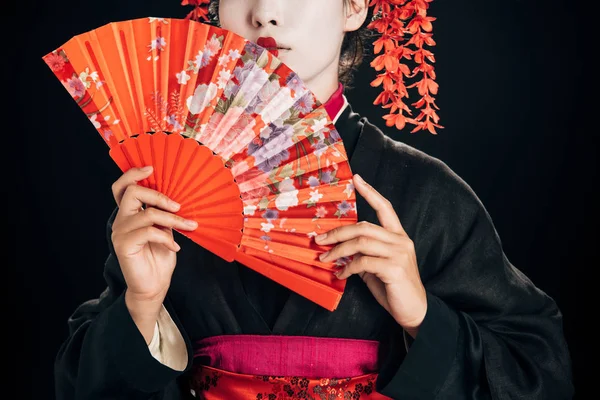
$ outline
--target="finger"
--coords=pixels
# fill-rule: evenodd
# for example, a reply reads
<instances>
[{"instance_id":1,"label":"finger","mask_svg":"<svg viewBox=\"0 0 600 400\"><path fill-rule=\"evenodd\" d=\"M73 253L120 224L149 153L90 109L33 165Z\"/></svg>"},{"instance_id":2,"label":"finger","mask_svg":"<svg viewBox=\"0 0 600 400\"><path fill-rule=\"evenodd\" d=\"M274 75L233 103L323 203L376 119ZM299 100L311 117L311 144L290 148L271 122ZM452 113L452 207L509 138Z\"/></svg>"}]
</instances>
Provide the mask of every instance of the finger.
<instances>
[{"instance_id":1,"label":"finger","mask_svg":"<svg viewBox=\"0 0 600 400\"><path fill-rule=\"evenodd\" d=\"M128 232L136 230L147 226L151 226L155 225L159 227L192 231L198 227L198 223L192 220L188 220L172 213L161 210L153 207L148 207L130 217L123 223L118 226L118 231Z\"/></svg>"},{"instance_id":2,"label":"finger","mask_svg":"<svg viewBox=\"0 0 600 400\"><path fill-rule=\"evenodd\" d=\"M347 257L359 253L366 256L389 258L393 256L393 250L391 245L369 237L363 236L346 241L336 246L329 251L320 255L320 262L328 262L343 257Z\"/></svg>"},{"instance_id":3,"label":"finger","mask_svg":"<svg viewBox=\"0 0 600 400\"><path fill-rule=\"evenodd\" d=\"M113 241L115 244L115 250L120 252L122 249L126 255L132 255L136 254L148 243L153 243L162 244L170 250L176 252L180 250L180 246L176 243L170 234L162 230L152 226L148 226L123 234L122 233L113 235Z\"/></svg>"},{"instance_id":4,"label":"finger","mask_svg":"<svg viewBox=\"0 0 600 400\"><path fill-rule=\"evenodd\" d=\"M392 204L383 196L367 183L357 174L353 176L355 188L360 193L376 212L378 219L384 228L398 234L406 234L395 211L394 210Z\"/></svg>"},{"instance_id":5,"label":"finger","mask_svg":"<svg viewBox=\"0 0 600 400\"><path fill-rule=\"evenodd\" d=\"M380 278L384 282L388 281L384 276L392 271L391 265L387 259L383 258L362 255L357 257L344 268L336 272L335 275L340 279L345 279L354 274L370 273L375 275Z\"/></svg>"},{"instance_id":6,"label":"finger","mask_svg":"<svg viewBox=\"0 0 600 400\"><path fill-rule=\"evenodd\" d=\"M154 226L157 228L165 232L171 236L169 237L173 237L173 232L172 228L161 226Z\"/></svg>"},{"instance_id":7,"label":"finger","mask_svg":"<svg viewBox=\"0 0 600 400\"><path fill-rule=\"evenodd\" d=\"M119 206L126 189L129 185L133 185L142 180L150 176L153 171L153 166L147 166L142 168L132 168L123 174L113 183L112 187L112 191L115 201Z\"/></svg>"},{"instance_id":8,"label":"finger","mask_svg":"<svg viewBox=\"0 0 600 400\"><path fill-rule=\"evenodd\" d=\"M347 225L333 229L321 235L316 236L315 239L316 243L320 245L325 245L347 241L362 236L367 236L380 241L388 243L396 243L400 238L397 233L391 232L380 226L366 221L362 221L355 224Z\"/></svg>"},{"instance_id":9,"label":"finger","mask_svg":"<svg viewBox=\"0 0 600 400\"><path fill-rule=\"evenodd\" d=\"M180 205L163 194L155 190L136 185L131 185L126 188L120 206L123 215L128 216L138 213L143 205L157 207L172 212L179 211Z\"/></svg>"}]
</instances>

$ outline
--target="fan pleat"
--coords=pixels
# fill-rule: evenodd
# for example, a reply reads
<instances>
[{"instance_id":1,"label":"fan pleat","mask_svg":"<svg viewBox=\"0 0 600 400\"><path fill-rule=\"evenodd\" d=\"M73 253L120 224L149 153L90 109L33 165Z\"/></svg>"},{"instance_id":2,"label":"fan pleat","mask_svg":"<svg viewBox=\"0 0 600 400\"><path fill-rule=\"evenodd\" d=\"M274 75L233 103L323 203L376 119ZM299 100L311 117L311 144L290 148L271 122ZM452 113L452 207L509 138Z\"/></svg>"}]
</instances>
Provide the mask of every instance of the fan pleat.
<instances>
[{"instance_id":1,"label":"fan pleat","mask_svg":"<svg viewBox=\"0 0 600 400\"><path fill-rule=\"evenodd\" d=\"M154 173L152 175L156 178L156 183L157 191L164 193L164 186L163 182L164 170L164 161L163 152L166 146L166 140L168 135L163 132L157 132L152 134L151 139L151 156L153 164L152 165L154 169ZM150 138L149 134L147 138Z\"/></svg>"},{"instance_id":2,"label":"fan pleat","mask_svg":"<svg viewBox=\"0 0 600 400\"><path fill-rule=\"evenodd\" d=\"M241 209L242 203L241 199L239 196L239 190L236 184L231 182L221 180L232 176L226 172L219 172L215 179L208 181L206 185L194 193L194 196L190 196L181 202L183 206L209 207L212 205L222 203L226 200L238 202Z\"/></svg>"},{"instance_id":3,"label":"fan pleat","mask_svg":"<svg viewBox=\"0 0 600 400\"><path fill-rule=\"evenodd\" d=\"M309 248L296 246L285 243L270 241L268 241L244 235L242 237L241 245L247 248L252 248L259 251L264 254L276 254L283 258L300 262L306 265L312 265L312 266L331 271L335 271L337 269L331 264L326 264L318 261L318 256L321 252Z\"/></svg>"},{"instance_id":4,"label":"fan pleat","mask_svg":"<svg viewBox=\"0 0 600 400\"><path fill-rule=\"evenodd\" d=\"M244 236L259 238L265 241L266 245L268 241L286 243L301 248L308 248L322 252L326 251L328 247L317 245L311 237L304 234L299 233L294 230L293 232L283 231L277 231L272 228L269 232L262 231L261 227L255 227L249 226L246 221L244 225Z\"/></svg>"},{"instance_id":5,"label":"fan pleat","mask_svg":"<svg viewBox=\"0 0 600 400\"><path fill-rule=\"evenodd\" d=\"M152 143L150 135L142 135L134 141L136 147L136 151L140 157L139 164L144 166L149 165L154 165L153 152ZM157 190L156 177L153 173L147 178L140 182L141 185L152 189Z\"/></svg>"},{"instance_id":6,"label":"fan pleat","mask_svg":"<svg viewBox=\"0 0 600 400\"><path fill-rule=\"evenodd\" d=\"M286 170L294 172L293 176L302 186L302 182L309 182L309 178L313 177L316 182L320 182L323 176L318 172L326 168L333 168L334 164L337 167L336 176L341 177L350 177L352 176L345 152L338 151L339 143L324 148L324 154L318 156L314 153L310 153L305 156L297 158L292 157L288 158L289 162L286 162L270 170L266 168L269 172L270 181L267 181L260 175L255 174L251 169L240 175L236 175L234 170L234 176L239 183L241 192L244 193L256 190L286 179L281 173ZM321 157L326 160L325 165L322 164ZM335 156L334 152L338 152L339 156Z\"/></svg>"},{"instance_id":7,"label":"fan pleat","mask_svg":"<svg viewBox=\"0 0 600 400\"><path fill-rule=\"evenodd\" d=\"M296 206L300 204L308 204L313 203L309 200L312 198L315 199L314 204L318 203L320 205L329 205L345 201L349 201L348 194L339 191L335 186L323 185L315 188L307 187L309 188L296 189L288 191L283 191L277 194L270 194L262 197L265 199L265 203L272 204L279 209L279 213L285 212L288 208ZM284 201L279 197L281 193L287 193L291 194L289 201ZM351 184L351 179L338 182L338 186L344 187L347 184ZM247 200L251 202L252 198ZM325 199L327 200L321 200L321 198Z\"/></svg>"},{"instance_id":8,"label":"fan pleat","mask_svg":"<svg viewBox=\"0 0 600 400\"><path fill-rule=\"evenodd\" d=\"M144 132L145 119L144 112L145 107L144 94L151 82L147 82L144 78L148 76L144 69L149 67L149 63L138 60L136 37L134 33L136 23L134 21L124 24L109 24L99 29L96 40L92 41L95 51L99 53L105 53L102 59L103 65L97 70L109 72L114 69L111 79L106 79L117 90L113 90L113 101L121 116L136 116L133 118L122 118L116 125L123 129L125 136L140 134ZM120 60L120 68L112 68L104 62L109 60L113 57ZM128 88L122 91L121 88Z\"/></svg>"},{"instance_id":9,"label":"fan pleat","mask_svg":"<svg viewBox=\"0 0 600 400\"><path fill-rule=\"evenodd\" d=\"M195 163L196 157L199 147L198 143L196 141L189 139L185 139L180 142L176 165L174 167L174 171L173 173L176 178L172 182L169 192L171 198L179 197L178 194L185 185L189 184L191 180L195 178L191 171ZM181 137L180 135L173 135Z\"/></svg>"},{"instance_id":10,"label":"fan pleat","mask_svg":"<svg viewBox=\"0 0 600 400\"><path fill-rule=\"evenodd\" d=\"M280 256L276 256L266 253L262 250L258 250L251 248L243 248L244 252L263 261L268 262L280 268L301 276L306 279L309 279L320 285L337 289L339 286L340 293L343 289L343 285L334 285L338 279L333 275L331 270L315 267L296 260Z\"/></svg>"},{"instance_id":11,"label":"fan pleat","mask_svg":"<svg viewBox=\"0 0 600 400\"><path fill-rule=\"evenodd\" d=\"M204 207L200 210L186 210L185 218L190 219L200 219L219 218L235 216L239 216L238 208L239 208L237 203L229 202L222 206L218 205L211 207L206 208ZM233 211L226 211L231 210Z\"/></svg>"},{"instance_id":12,"label":"fan pleat","mask_svg":"<svg viewBox=\"0 0 600 400\"><path fill-rule=\"evenodd\" d=\"M347 225L348 220L352 220L352 217L332 218L319 218L317 223L314 218L306 218L306 213L300 214L298 211L296 219L289 216L296 210L293 210L288 213L286 218L271 222L274 227L269 227L269 236L273 237L275 232L282 233L285 237L292 233L305 236L308 242L312 242L311 236L337 228L341 226ZM263 229L263 224L267 221L263 218L258 218L246 217L245 228L245 233L249 235L250 229ZM285 224L287 220L293 221L294 229L287 228ZM303 242L302 246L308 246L308 243ZM315 225L317 229L315 232Z\"/></svg>"},{"instance_id":13,"label":"fan pleat","mask_svg":"<svg viewBox=\"0 0 600 400\"><path fill-rule=\"evenodd\" d=\"M250 68L245 67L248 71L246 78L241 81L237 92L233 97L230 105L227 110L228 111L227 118L222 118L214 129L214 131L207 129L202 135L209 137L214 135L219 138L220 143L215 142L215 152L222 155L226 159L244 147L255 138L256 134L253 129L256 126L258 118L256 117L246 121L248 128L242 131L229 143L226 141L221 140L233 126L240 123L240 117L251 115L248 111L248 107L269 80L270 75L257 63L253 63ZM229 85L231 81L236 75L236 70L245 69L239 62L227 84ZM262 59L269 58L265 50L260 57ZM241 76L242 72L238 72L237 76ZM234 111L235 115L230 116Z\"/></svg>"},{"instance_id":14,"label":"fan pleat","mask_svg":"<svg viewBox=\"0 0 600 400\"><path fill-rule=\"evenodd\" d=\"M216 174L220 166L220 159L218 164L213 161L216 158L210 150L206 146L197 145L194 153L191 158L194 160L198 159L202 162L194 162L188 167L187 172L179 187L174 190L173 196L178 198L185 199L189 195L199 189L210 176L205 175L211 170L211 175ZM196 144L198 143L192 139L186 139Z\"/></svg>"}]
</instances>

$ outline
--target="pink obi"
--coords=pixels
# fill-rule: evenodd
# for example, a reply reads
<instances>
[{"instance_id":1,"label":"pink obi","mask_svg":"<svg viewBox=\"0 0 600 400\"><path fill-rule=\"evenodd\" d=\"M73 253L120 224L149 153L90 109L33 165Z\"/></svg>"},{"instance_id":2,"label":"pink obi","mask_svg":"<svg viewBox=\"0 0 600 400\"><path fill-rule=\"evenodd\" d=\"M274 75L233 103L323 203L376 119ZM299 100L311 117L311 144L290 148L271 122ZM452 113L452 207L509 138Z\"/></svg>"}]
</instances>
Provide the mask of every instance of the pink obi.
<instances>
[{"instance_id":1,"label":"pink obi","mask_svg":"<svg viewBox=\"0 0 600 400\"><path fill-rule=\"evenodd\" d=\"M193 374L190 381L190 390L194 396L204 399L278 399L320 398L322 394L327 394L327 398L378 399L390 399L374 390L379 368L379 342L367 340L294 336L262 335L224 335L206 338L195 343Z\"/></svg>"}]
</instances>

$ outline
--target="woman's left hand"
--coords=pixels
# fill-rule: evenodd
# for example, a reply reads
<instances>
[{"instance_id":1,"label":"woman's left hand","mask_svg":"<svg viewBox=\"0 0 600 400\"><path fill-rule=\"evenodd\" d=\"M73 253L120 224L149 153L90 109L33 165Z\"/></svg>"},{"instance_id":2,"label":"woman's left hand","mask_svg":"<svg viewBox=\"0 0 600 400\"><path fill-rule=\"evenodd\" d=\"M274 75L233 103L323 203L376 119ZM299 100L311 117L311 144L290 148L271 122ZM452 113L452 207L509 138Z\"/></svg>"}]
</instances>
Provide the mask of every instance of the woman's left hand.
<instances>
[{"instance_id":1,"label":"woman's left hand","mask_svg":"<svg viewBox=\"0 0 600 400\"><path fill-rule=\"evenodd\" d=\"M415 338L426 313L427 307L426 291L421 281L413 242L403 228L397 215L389 201L357 175L353 179L356 190L360 193L376 212L381 226L364 221L334 229L315 238L317 244L322 245L339 244L321 256L321 262L329 262L342 257L354 256L354 258L346 267L335 273L339 279L345 279L354 274L358 274L363 280L376 299L407 332L411 336Z\"/></svg>"}]
</instances>

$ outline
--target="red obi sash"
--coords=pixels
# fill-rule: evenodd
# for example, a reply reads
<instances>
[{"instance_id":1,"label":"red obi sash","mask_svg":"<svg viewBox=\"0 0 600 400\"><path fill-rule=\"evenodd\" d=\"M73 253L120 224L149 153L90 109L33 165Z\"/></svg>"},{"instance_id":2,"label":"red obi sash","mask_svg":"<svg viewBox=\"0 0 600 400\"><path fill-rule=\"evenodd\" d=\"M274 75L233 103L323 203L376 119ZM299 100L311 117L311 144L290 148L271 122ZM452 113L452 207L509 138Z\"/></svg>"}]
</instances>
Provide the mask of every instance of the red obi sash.
<instances>
[{"instance_id":1,"label":"red obi sash","mask_svg":"<svg viewBox=\"0 0 600 400\"><path fill-rule=\"evenodd\" d=\"M277 400L288 399L391 399L375 391L375 382L377 378L379 345L378 341L347 339L294 336L258 335L225 335L207 338L197 342L195 346L194 361L190 383L191 392L195 397L208 400L219 399Z\"/></svg>"}]
</instances>

